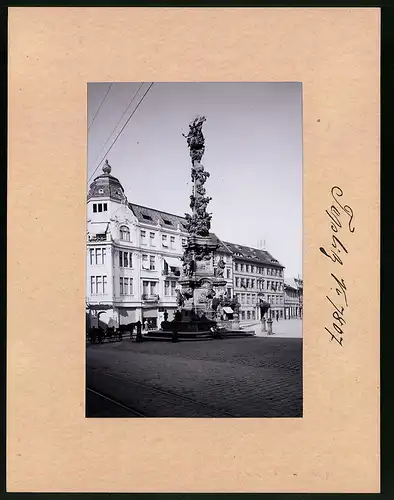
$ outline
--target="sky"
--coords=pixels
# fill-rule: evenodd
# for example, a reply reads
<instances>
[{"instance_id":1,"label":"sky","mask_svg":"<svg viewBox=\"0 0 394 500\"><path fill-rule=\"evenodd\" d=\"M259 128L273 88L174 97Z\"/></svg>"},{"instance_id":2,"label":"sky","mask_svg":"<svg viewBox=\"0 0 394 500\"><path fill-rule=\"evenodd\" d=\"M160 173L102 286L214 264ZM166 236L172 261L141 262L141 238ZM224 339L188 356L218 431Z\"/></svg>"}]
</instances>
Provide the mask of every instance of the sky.
<instances>
[{"instance_id":1,"label":"sky","mask_svg":"<svg viewBox=\"0 0 394 500\"><path fill-rule=\"evenodd\" d=\"M285 268L285 278L302 277L302 83L160 83L134 83L88 83L88 185L101 171L106 158L113 169L111 174L119 179L130 202L183 216L189 209L191 186L190 174L191 162L186 140L182 135L188 133L190 123L196 115L205 115L207 120L203 125L205 140L205 153L201 162L210 175L206 183L207 195L212 197L207 210L212 213L212 230L222 240L259 248L259 241ZM116 139L130 116L130 120Z\"/></svg>"}]
</instances>

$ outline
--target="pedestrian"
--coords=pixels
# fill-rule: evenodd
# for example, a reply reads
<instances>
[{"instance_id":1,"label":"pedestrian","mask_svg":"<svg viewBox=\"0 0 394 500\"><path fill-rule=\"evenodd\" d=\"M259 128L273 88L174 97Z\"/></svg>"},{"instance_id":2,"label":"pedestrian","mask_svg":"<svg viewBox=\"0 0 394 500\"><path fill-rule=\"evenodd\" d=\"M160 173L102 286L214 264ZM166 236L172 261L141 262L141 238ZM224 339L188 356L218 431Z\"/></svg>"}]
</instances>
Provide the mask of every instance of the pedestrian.
<instances>
[{"instance_id":1,"label":"pedestrian","mask_svg":"<svg viewBox=\"0 0 394 500\"><path fill-rule=\"evenodd\" d=\"M178 334L178 330L176 325L174 325L172 331L172 342L178 342L179 339Z\"/></svg>"},{"instance_id":2,"label":"pedestrian","mask_svg":"<svg viewBox=\"0 0 394 500\"><path fill-rule=\"evenodd\" d=\"M141 329L142 326L141 321L138 321L136 324L136 335L135 342L141 342L143 341Z\"/></svg>"},{"instance_id":3,"label":"pedestrian","mask_svg":"<svg viewBox=\"0 0 394 500\"><path fill-rule=\"evenodd\" d=\"M148 322L149 321L145 320L144 325L144 330L147 331L148 331Z\"/></svg>"},{"instance_id":4,"label":"pedestrian","mask_svg":"<svg viewBox=\"0 0 394 500\"><path fill-rule=\"evenodd\" d=\"M279 320L279 312L276 313L276 319L278 323Z\"/></svg>"}]
</instances>

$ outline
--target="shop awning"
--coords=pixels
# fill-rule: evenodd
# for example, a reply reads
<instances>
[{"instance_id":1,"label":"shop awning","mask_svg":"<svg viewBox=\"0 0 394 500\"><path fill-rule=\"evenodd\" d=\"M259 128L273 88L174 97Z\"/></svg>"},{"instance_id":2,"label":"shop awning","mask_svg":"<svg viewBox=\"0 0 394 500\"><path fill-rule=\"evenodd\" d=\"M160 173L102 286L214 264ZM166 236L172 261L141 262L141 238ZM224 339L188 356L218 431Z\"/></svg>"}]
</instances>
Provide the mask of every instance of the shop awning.
<instances>
[{"instance_id":1,"label":"shop awning","mask_svg":"<svg viewBox=\"0 0 394 500\"><path fill-rule=\"evenodd\" d=\"M143 318L156 318L158 317L158 313L157 309L142 309L142 312Z\"/></svg>"},{"instance_id":2,"label":"shop awning","mask_svg":"<svg viewBox=\"0 0 394 500\"><path fill-rule=\"evenodd\" d=\"M233 311L231 307L225 306L224 308L223 306L223 311L227 314L233 314Z\"/></svg>"},{"instance_id":3,"label":"shop awning","mask_svg":"<svg viewBox=\"0 0 394 500\"><path fill-rule=\"evenodd\" d=\"M173 257L167 257L167 256L163 259L168 263L166 264L170 267L180 268L182 264L181 260L179 258Z\"/></svg>"},{"instance_id":4,"label":"shop awning","mask_svg":"<svg viewBox=\"0 0 394 500\"><path fill-rule=\"evenodd\" d=\"M107 231L108 223L94 223L89 226L88 231L91 234L97 235L100 234L105 234Z\"/></svg>"},{"instance_id":5,"label":"shop awning","mask_svg":"<svg viewBox=\"0 0 394 500\"><path fill-rule=\"evenodd\" d=\"M94 310L99 310L97 311L104 310L108 310L113 309L113 306L109 304L87 304L87 309Z\"/></svg>"}]
</instances>

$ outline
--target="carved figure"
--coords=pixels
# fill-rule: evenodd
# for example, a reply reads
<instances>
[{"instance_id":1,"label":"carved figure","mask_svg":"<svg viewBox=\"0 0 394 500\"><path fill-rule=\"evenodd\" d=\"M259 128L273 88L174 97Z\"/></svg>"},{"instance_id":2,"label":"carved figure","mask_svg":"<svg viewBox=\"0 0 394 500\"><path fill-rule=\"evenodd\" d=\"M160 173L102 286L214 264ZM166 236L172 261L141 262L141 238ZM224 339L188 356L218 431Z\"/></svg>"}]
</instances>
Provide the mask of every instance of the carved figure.
<instances>
[{"instance_id":1,"label":"carved figure","mask_svg":"<svg viewBox=\"0 0 394 500\"><path fill-rule=\"evenodd\" d=\"M210 174L211 173L207 172L203 167L199 169L194 169L194 180L199 181L203 185L210 176ZM193 178L193 173L192 176Z\"/></svg>"},{"instance_id":2,"label":"carved figure","mask_svg":"<svg viewBox=\"0 0 394 500\"><path fill-rule=\"evenodd\" d=\"M224 277L225 262L224 261L222 256L221 256L218 262L217 267L217 277Z\"/></svg>"},{"instance_id":3,"label":"carved figure","mask_svg":"<svg viewBox=\"0 0 394 500\"><path fill-rule=\"evenodd\" d=\"M207 293L207 298L210 299L214 299L214 298L216 294L216 293L213 288L212 285L213 284L209 284L208 290Z\"/></svg>"},{"instance_id":4,"label":"carved figure","mask_svg":"<svg viewBox=\"0 0 394 500\"><path fill-rule=\"evenodd\" d=\"M178 307L183 307L185 300L180 290L176 290L177 296L177 301Z\"/></svg>"},{"instance_id":5,"label":"carved figure","mask_svg":"<svg viewBox=\"0 0 394 500\"><path fill-rule=\"evenodd\" d=\"M195 161L200 161L204 153L205 147L205 140L202 131L202 126L206 119L204 116L197 116L189 125L189 132L187 135L181 134L187 139L187 143L190 151L190 155L193 165Z\"/></svg>"},{"instance_id":6,"label":"carved figure","mask_svg":"<svg viewBox=\"0 0 394 500\"><path fill-rule=\"evenodd\" d=\"M206 192L206 190L202 184L198 184L197 186L196 184L196 193L201 196L205 196Z\"/></svg>"}]
</instances>

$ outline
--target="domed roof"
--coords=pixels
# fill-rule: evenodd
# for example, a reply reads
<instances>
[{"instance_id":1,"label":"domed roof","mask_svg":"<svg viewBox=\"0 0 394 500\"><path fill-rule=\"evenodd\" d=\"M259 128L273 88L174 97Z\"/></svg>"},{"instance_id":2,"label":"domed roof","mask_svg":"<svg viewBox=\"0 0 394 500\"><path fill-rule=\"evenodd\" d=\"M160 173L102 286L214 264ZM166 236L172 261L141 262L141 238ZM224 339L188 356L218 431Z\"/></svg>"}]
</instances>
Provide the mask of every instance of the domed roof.
<instances>
[{"instance_id":1,"label":"domed roof","mask_svg":"<svg viewBox=\"0 0 394 500\"><path fill-rule=\"evenodd\" d=\"M115 201L120 201L118 202L126 201L126 197L124 193L124 190L119 180L110 174L112 170L112 168L109 164L107 159L102 169L103 173L94 179L94 180L90 185L88 196L88 200L91 198L109 198Z\"/></svg>"}]
</instances>

